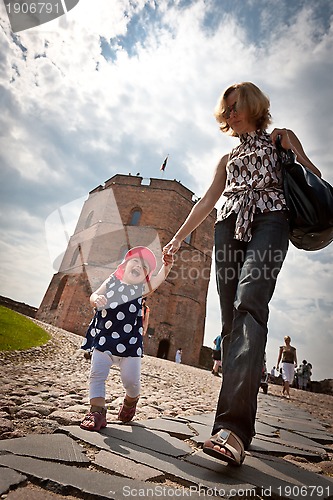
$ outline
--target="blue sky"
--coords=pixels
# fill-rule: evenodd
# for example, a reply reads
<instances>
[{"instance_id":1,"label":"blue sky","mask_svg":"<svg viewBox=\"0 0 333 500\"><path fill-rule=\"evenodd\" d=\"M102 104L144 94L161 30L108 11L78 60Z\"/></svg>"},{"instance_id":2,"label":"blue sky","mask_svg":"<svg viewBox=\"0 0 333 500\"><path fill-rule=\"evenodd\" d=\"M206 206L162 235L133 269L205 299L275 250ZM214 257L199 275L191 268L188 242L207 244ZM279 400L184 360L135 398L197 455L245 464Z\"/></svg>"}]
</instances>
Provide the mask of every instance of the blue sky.
<instances>
[{"instance_id":1,"label":"blue sky","mask_svg":"<svg viewBox=\"0 0 333 500\"><path fill-rule=\"evenodd\" d=\"M289 127L298 135L307 153L329 182L333 183L332 102L333 3L329 0L307 1L272 0L158 1L99 1L80 0L79 4L66 15L43 26L13 35L3 4L0 2L0 149L2 178L1 187L1 276L0 293L38 307L53 275L45 223L53 212L81 197L116 173L140 173L147 178L160 176L159 168L166 155L170 155L164 178L177 179L200 197L208 186L218 160L237 143L237 139L222 135L213 117L213 109L220 94L230 83L252 80L270 96L274 127ZM269 369L275 364L279 347L285 334L289 334L298 352L299 360L306 359L313 364L315 379L332 378L333 331L332 266L333 249L332 245L322 251L309 253L290 248L271 306L267 352ZM220 327L217 293L211 279L207 312L205 344L210 346Z\"/></svg>"}]
</instances>

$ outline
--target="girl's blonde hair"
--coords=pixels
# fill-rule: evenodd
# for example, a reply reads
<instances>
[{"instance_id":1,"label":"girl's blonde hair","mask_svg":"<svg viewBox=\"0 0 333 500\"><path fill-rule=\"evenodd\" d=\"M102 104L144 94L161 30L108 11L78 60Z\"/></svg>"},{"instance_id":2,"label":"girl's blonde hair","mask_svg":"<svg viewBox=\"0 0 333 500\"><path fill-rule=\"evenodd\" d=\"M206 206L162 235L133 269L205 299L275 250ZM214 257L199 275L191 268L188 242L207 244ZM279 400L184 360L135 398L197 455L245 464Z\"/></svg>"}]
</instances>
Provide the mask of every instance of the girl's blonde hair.
<instances>
[{"instance_id":1,"label":"girl's blonde hair","mask_svg":"<svg viewBox=\"0 0 333 500\"><path fill-rule=\"evenodd\" d=\"M226 120L227 105L226 100L229 95L234 91L236 91L238 95L237 100L237 110L246 111L247 115L256 124L256 130L265 130L271 122L271 115L269 110L270 104L269 98L255 85L250 82L244 82L232 85L226 89L220 97L214 111L214 115L216 119L220 124L220 128L222 132L226 133L230 131L230 135L235 136L239 135L231 129Z\"/></svg>"}]
</instances>

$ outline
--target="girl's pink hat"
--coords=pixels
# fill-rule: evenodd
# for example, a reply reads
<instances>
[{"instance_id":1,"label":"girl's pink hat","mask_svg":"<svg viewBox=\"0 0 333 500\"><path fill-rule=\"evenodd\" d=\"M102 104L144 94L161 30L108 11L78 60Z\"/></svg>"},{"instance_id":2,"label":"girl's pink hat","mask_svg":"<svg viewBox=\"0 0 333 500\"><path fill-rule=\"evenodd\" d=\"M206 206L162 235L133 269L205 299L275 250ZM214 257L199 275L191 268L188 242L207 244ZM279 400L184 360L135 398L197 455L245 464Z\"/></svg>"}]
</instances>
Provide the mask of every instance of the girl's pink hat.
<instances>
[{"instance_id":1,"label":"girl's pink hat","mask_svg":"<svg viewBox=\"0 0 333 500\"><path fill-rule=\"evenodd\" d=\"M156 258L153 252L149 248L142 246L134 247L127 252L123 260L119 265L114 273L114 276L119 279L122 279L127 261L133 258L138 257L143 260L148 264L149 268L149 272L147 276L148 281L151 277L151 276L156 268L157 264Z\"/></svg>"}]
</instances>

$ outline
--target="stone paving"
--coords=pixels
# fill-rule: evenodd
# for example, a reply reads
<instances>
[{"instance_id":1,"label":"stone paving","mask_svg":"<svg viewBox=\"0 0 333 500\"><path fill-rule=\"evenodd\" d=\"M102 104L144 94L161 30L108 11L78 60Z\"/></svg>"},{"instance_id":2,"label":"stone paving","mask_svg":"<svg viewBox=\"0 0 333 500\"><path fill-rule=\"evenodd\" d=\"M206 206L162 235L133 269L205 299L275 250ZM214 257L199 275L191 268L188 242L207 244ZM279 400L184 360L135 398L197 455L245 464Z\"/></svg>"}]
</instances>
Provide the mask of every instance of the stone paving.
<instances>
[{"instance_id":1,"label":"stone paving","mask_svg":"<svg viewBox=\"0 0 333 500\"><path fill-rule=\"evenodd\" d=\"M104 499L147 498L245 498L326 499L333 498L332 457L333 436L328 425L313 418L310 414L287 401L271 394L259 394L255 437L242 468L231 467L202 453L202 443L210 435L220 380L203 370L149 357L143 358L143 397L135 420L129 424L122 424L115 419L122 396L119 374L115 369L111 376L108 427L97 433L81 430L78 424L87 408L87 393L86 382L89 366L78 349L78 337L59 330L57 335L46 347L23 354L0 356L1 369L0 411L0 496L9 500L55 500L61 498Z\"/></svg>"}]
</instances>

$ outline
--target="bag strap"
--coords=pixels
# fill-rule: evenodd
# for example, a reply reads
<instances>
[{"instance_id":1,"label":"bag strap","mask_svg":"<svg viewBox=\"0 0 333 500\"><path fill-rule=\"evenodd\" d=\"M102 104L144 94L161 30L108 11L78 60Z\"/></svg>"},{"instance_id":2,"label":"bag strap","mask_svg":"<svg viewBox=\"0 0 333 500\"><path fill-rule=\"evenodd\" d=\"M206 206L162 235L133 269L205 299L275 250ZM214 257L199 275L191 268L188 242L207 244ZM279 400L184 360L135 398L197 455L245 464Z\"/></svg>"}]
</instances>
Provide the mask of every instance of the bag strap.
<instances>
[{"instance_id":1,"label":"bag strap","mask_svg":"<svg viewBox=\"0 0 333 500\"><path fill-rule=\"evenodd\" d=\"M281 137L279 134L276 138L275 144L278 155L281 163L284 167L288 167L294 165L296 157L293 151L290 149L287 150L282 147L281 142Z\"/></svg>"}]
</instances>

